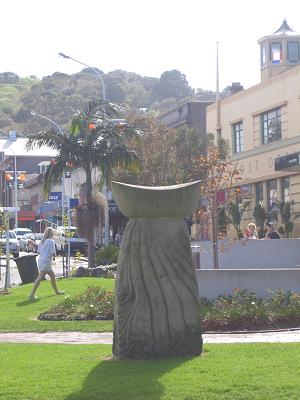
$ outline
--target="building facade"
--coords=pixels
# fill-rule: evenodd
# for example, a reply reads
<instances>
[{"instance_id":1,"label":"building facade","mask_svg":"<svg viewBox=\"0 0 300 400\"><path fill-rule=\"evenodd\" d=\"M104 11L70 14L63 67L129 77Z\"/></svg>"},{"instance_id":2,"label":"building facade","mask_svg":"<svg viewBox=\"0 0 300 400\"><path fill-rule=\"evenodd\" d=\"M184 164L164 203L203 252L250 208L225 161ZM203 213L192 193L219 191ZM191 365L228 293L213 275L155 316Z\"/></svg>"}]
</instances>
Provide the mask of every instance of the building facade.
<instances>
[{"instance_id":1,"label":"building facade","mask_svg":"<svg viewBox=\"0 0 300 400\"><path fill-rule=\"evenodd\" d=\"M249 222L253 220L253 212L255 205L260 204L264 207L269 219L277 221L277 229L284 224L278 209L278 203L293 201L292 210L292 220L294 224L293 237L300 237L300 219L297 221L297 215L300 211L300 168L299 164L300 138L300 62L299 54L300 38L284 21L281 27L271 35L265 36L259 40L261 55L261 83L222 100L220 104L221 126L221 136L230 143L232 161L236 161L242 178L240 185L248 193L251 200L251 205L246 213L242 228ZM216 132L216 125L217 105L213 104L207 108L207 132Z\"/></svg>"},{"instance_id":2,"label":"building facade","mask_svg":"<svg viewBox=\"0 0 300 400\"><path fill-rule=\"evenodd\" d=\"M200 134L206 133L206 109L208 105L212 104L212 102L206 101L189 101L174 109L163 114L159 118L161 123L171 128L178 128L185 125L191 128L196 128Z\"/></svg>"}]
</instances>

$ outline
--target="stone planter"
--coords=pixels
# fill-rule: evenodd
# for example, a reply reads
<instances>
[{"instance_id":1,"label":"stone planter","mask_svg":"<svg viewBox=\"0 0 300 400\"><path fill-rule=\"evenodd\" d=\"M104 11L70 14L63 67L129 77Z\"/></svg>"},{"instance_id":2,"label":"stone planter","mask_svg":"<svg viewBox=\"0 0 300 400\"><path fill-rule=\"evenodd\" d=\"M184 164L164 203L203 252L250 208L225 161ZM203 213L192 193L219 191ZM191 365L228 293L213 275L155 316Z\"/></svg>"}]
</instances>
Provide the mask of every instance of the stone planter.
<instances>
[{"instance_id":1,"label":"stone planter","mask_svg":"<svg viewBox=\"0 0 300 400\"><path fill-rule=\"evenodd\" d=\"M119 255L116 288L113 353L115 357L123 359L140 359L173 356L188 356L199 355L202 350L201 324L196 277L193 265L188 230L183 218L191 214L198 205L199 195L199 182L163 187L145 187L112 182L112 191L119 208L130 219L123 235L122 246Z\"/></svg>"}]
</instances>

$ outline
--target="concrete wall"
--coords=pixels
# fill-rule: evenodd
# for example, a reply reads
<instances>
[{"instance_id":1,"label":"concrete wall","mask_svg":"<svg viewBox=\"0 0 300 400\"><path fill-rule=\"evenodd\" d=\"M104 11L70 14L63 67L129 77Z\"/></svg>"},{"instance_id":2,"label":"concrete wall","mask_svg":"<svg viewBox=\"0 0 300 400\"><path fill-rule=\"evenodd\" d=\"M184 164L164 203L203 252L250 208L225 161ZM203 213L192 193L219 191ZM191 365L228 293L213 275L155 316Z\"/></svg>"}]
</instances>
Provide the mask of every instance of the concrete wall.
<instances>
[{"instance_id":1,"label":"concrete wall","mask_svg":"<svg viewBox=\"0 0 300 400\"><path fill-rule=\"evenodd\" d=\"M234 242L222 241L219 242L219 269L263 269L286 268L296 268L296 265L300 265L300 239L281 239L279 240L251 240L245 241L243 240ZM193 259L195 268L206 269L213 269L212 241L203 241L201 242L193 242L192 247Z\"/></svg>"},{"instance_id":2,"label":"concrete wall","mask_svg":"<svg viewBox=\"0 0 300 400\"><path fill-rule=\"evenodd\" d=\"M246 289L251 292L253 292L260 298L264 298L268 297L267 289L283 289L286 291L292 291L300 293L300 269L254 269L250 270L240 269L229 269L227 270L197 270L196 274L200 297L205 297L211 300L222 294L228 295L233 293L235 288Z\"/></svg>"}]
</instances>

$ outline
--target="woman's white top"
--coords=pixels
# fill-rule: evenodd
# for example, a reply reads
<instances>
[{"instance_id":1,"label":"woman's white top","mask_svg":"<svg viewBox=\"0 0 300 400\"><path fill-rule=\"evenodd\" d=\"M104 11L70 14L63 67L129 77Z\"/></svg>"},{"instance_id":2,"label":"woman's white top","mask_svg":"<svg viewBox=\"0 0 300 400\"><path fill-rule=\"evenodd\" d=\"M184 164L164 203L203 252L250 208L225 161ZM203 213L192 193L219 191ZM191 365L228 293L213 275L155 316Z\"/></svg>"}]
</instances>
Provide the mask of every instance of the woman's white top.
<instances>
[{"instance_id":1,"label":"woman's white top","mask_svg":"<svg viewBox=\"0 0 300 400\"><path fill-rule=\"evenodd\" d=\"M53 239L46 239L43 243L41 242L39 243L38 248L39 257L37 262L39 270L44 270L48 271L52 269L52 258L54 254L55 256L55 244Z\"/></svg>"}]
</instances>

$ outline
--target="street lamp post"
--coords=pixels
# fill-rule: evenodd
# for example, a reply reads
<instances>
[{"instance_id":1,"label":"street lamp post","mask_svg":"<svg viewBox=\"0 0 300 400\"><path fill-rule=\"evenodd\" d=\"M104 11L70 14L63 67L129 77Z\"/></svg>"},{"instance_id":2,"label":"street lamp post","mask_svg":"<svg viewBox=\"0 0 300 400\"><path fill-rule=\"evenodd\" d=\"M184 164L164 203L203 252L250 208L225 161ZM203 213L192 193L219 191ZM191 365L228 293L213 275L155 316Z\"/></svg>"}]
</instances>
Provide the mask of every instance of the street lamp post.
<instances>
[{"instance_id":1,"label":"street lamp post","mask_svg":"<svg viewBox=\"0 0 300 400\"><path fill-rule=\"evenodd\" d=\"M15 213L15 226L14 226L17 230L18 226L18 209L17 211L18 203L18 194L17 189L18 191L17 181L18 183L17 174L17 165L16 156L15 152L11 146L10 149L12 151L14 158L14 195ZM9 139L12 143L16 141L16 135L10 135L10 139Z\"/></svg>"},{"instance_id":2,"label":"street lamp post","mask_svg":"<svg viewBox=\"0 0 300 400\"><path fill-rule=\"evenodd\" d=\"M60 56L66 59L69 59L82 65L94 71L99 78L101 82L102 88L102 97L105 102L106 100L106 90L104 81L102 76L100 72L96 69L84 63L69 56L65 54L60 52L59 55ZM108 246L109 242L110 231L109 228L109 213L108 196L108 192L106 182L104 185L105 196L107 201L107 206L105 210L105 226L104 230L105 234L104 243L105 246Z\"/></svg>"},{"instance_id":3,"label":"street lamp post","mask_svg":"<svg viewBox=\"0 0 300 400\"><path fill-rule=\"evenodd\" d=\"M36 112L36 111L33 110L30 112L32 116L36 117L36 116L48 121L49 122L51 123L57 128L61 135L63 135L63 131L60 125L51 119L43 115ZM64 191L65 183L65 170L63 170L62 175L62 201L61 199L62 205L62 226L64 223L64 215L65 215L64 211L64 207L65 189ZM68 255L70 252L70 240L68 240ZM69 268L70 260L68 259L67 267L67 271L69 271ZM69 212L68 215L69 217Z\"/></svg>"},{"instance_id":4,"label":"street lamp post","mask_svg":"<svg viewBox=\"0 0 300 400\"><path fill-rule=\"evenodd\" d=\"M60 56L66 59L70 59L92 70L96 73L99 78L101 82L102 88L102 96L104 101L106 101L106 90L102 75L101 74L98 70L84 63L69 56L65 54L60 52L59 55Z\"/></svg>"},{"instance_id":5,"label":"street lamp post","mask_svg":"<svg viewBox=\"0 0 300 400\"><path fill-rule=\"evenodd\" d=\"M15 206L15 229L19 228L18 227L18 191L17 193L18 189L17 182L18 184L17 175L17 170L16 159L16 155L14 151L14 150L11 149L13 153L14 157L14 184Z\"/></svg>"},{"instance_id":6,"label":"street lamp post","mask_svg":"<svg viewBox=\"0 0 300 400\"><path fill-rule=\"evenodd\" d=\"M46 120L51 123L57 128L61 135L63 135L63 131L60 125L58 124L54 121L47 117L40 114L33 110L30 112L32 116L36 117L37 116L41 118ZM65 179L65 175L63 170L62 179L62 223L63 225L64 217L64 193Z\"/></svg>"}]
</instances>

